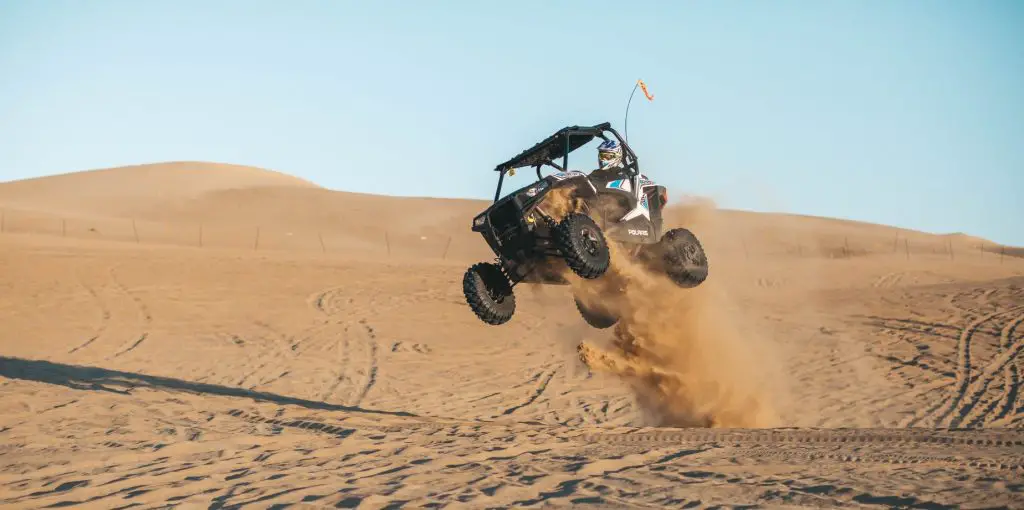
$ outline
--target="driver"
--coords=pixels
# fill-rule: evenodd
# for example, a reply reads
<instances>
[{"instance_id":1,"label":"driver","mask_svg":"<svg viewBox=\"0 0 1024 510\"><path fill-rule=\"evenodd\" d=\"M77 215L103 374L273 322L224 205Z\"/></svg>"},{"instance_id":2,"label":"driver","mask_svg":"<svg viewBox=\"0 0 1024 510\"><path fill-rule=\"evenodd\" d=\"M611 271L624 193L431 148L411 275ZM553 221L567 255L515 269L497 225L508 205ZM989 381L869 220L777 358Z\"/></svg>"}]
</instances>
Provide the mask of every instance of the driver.
<instances>
[{"instance_id":1,"label":"driver","mask_svg":"<svg viewBox=\"0 0 1024 510\"><path fill-rule=\"evenodd\" d=\"M606 140L597 148L598 156L598 168L591 172L591 176L611 180L620 178L624 169L623 156L623 151L621 145L615 140Z\"/></svg>"}]
</instances>

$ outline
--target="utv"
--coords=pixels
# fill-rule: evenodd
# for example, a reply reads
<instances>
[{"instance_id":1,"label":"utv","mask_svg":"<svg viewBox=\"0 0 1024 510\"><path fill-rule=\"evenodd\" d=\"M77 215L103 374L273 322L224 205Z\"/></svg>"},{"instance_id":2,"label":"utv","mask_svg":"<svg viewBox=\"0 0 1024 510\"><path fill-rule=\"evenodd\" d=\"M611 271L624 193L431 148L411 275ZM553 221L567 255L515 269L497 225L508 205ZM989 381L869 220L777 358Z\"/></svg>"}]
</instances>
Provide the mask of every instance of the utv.
<instances>
[{"instance_id":1,"label":"utv","mask_svg":"<svg viewBox=\"0 0 1024 510\"><path fill-rule=\"evenodd\" d=\"M680 287L689 288L701 284L708 275L707 260L701 244L688 229L676 228L662 234L662 210L667 200L667 189L640 173L635 153L609 123L566 127L495 168L499 176L493 204L473 219L472 230L480 233L497 256L496 262L481 262L470 267L463 277L463 291L470 307L485 324L500 325L511 319L516 307L513 287L520 282L567 285L565 266L580 278L591 280L601 277L608 270L610 259L609 240L625 247L632 257L644 257ZM596 170L588 174L568 169L568 155L598 137L608 141L608 134L615 137L623 149L622 166L608 170ZM619 320L614 311L593 309L574 296L578 310L589 325L598 328L611 327ZM535 167L537 180L501 198L501 189L506 173L514 175L516 168ZM545 164L558 171L545 177L540 170ZM544 200L557 198L557 194L563 195L562 207Z\"/></svg>"}]
</instances>

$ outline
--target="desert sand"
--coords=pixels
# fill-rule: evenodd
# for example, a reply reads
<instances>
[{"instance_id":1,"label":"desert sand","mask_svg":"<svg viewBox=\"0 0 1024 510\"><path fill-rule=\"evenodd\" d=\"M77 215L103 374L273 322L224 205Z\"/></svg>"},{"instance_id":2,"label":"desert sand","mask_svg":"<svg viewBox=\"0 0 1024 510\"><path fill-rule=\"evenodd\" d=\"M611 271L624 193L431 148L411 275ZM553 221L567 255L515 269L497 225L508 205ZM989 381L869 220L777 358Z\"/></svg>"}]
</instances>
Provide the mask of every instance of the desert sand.
<instances>
[{"instance_id":1,"label":"desert sand","mask_svg":"<svg viewBox=\"0 0 1024 510\"><path fill-rule=\"evenodd\" d=\"M183 162L81 172L0 184L0 440L0 504L7 508L81 507L85 508L356 507L508 508L580 505L615 508L796 507L1024 508L1024 398L1019 393L1024 363L1024 261L1015 250L962 234L939 235L833 219L720 210L670 189L669 226L686 226L704 241L712 269L706 284L681 291L624 265L636 284L625 299L630 311L624 327L600 330L587 326L576 311L569 286L517 287L517 314L504 326L485 325L472 314L461 293L466 266L492 258L484 242L468 229L471 218L487 201L383 197L329 190L281 173L245 167Z\"/></svg>"}]
</instances>

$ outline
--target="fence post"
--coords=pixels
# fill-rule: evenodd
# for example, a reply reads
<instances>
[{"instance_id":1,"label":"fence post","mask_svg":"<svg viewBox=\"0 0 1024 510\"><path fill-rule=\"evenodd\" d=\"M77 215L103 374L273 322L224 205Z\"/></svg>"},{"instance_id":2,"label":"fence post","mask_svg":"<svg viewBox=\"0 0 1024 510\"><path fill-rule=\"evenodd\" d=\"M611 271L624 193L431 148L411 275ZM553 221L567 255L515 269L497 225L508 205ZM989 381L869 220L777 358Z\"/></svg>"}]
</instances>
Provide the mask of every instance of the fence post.
<instances>
[{"instance_id":1,"label":"fence post","mask_svg":"<svg viewBox=\"0 0 1024 510\"><path fill-rule=\"evenodd\" d=\"M1000 265L1001 263L1002 265L1005 254L1005 246L1001 246L1000 253Z\"/></svg>"},{"instance_id":2,"label":"fence post","mask_svg":"<svg viewBox=\"0 0 1024 510\"><path fill-rule=\"evenodd\" d=\"M388 256L392 255L391 254L389 239L388 233L385 229L385 240L387 252Z\"/></svg>"},{"instance_id":3,"label":"fence post","mask_svg":"<svg viewBox=\"0 0 1024 510\"><path fill-rule=\"evenodd\" d=\"M259 249L258 248L260 236L260 228L258 225L256 228L256 234L254 244L254 251Z\"/></svg>"},{"instance_id":4,"label":"fence post","mask_svg":"<svg viewBox=\"0 0 1024 510\"><path fill-rule=\"evenodd\" d=\"M848 237L844 236L844 256L847 258L851 257L850 256L850 252L848 244Z\"/></svg>"},{"instance_id":5,"label":"fence post","mask_svg":"<svg viewBox=\"0 0 1024 510\"><path fill-rule=\"evenodd\" d=\"M905 245L906 259L909 260L910 258L909 247L909 243L908 238L904 238Z\"/></svg>"},{"instance_id":6,"label":"fence post","mask_svg":"<svg viewBox=\"0 0 1024 510\"><path fill-rule=\"evenodd\" d=\"M326 254L326 250L324 242L322 236L322 232L318 232L318 236L322 251L322 253Z\"/></svg>"},{"instance_id":7,"label":"fence post","mask_svg":"<svg viewBox=\"0 0 1024 510\"><path fill-rule=\"evenodd\" d=\"M133 217L132 222L132 224L134 236L137 244L139 243L139 238L136 225L136 221Z\"/></svg>"},{"instance_id":8,"label":"fence post","mask_svg":"<svg viewBox=\"0 0 1024 510\"><path fill-rule=\"evenodd\" d=\"M955 260L951 239L946 240L948 241L948 247L951 260Z\"/></svg>"}]
</instances>

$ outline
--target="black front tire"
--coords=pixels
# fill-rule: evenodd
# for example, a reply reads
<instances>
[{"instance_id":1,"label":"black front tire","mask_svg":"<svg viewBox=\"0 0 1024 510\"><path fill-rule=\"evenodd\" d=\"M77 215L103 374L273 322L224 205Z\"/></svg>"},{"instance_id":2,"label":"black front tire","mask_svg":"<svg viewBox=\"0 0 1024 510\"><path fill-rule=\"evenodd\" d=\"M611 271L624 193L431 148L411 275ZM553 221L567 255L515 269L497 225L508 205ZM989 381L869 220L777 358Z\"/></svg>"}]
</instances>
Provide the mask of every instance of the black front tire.
<instances>
[{"instance_id":1,"label":"black front tire","mask_svg":"<svg viewBox=\"0 0 1024 510\"><path fill-rule=\"evenodd\" d=\"M662 247L662 259L666 275L677 285L684 288L692 288L698 286L706 280L709 270L706 254L700 242L692 232L684 228L677 228L667 231L659 243Z\"/></svg>"},{"instance_id":2,"label":"black front tire","mask_svg":"<svg viewBox=\"0 0 1024 510\"><path fill-rule=\"evenodd\" d=\"M597 329L606 329L615 325L619 320L619 316L609 310L604 309L600 307L594 307L588 306L577 297L574 296L576 307L582 317L588 325Z\"/></svg>"},{"instance_id":3,"label":"black front tire","mask_svg":"<svg viewBox=\"0 0 1024 510\"><path fill-rule=\"evenodd\" d=\"M495 325L503 324L509 321L514 313L516 305L515 298L510 282L499 266L493 263L477 263L470 267L464 274L463 286L464 294L468 304L479 319L488 324Z\"/></svg>"},{"instance_id":4,"label":"black front tire","mask_svg":"<svg viewBox=\"0 0 1024 510\"><path fill-rule=\"evenodd\" d=\"M607 271L610 261L610 251L606 240L600 228L593 219L582 213L570 213L554 228L554 235L557 246L565 258L568 267L579 276L585 279L596 279Z\"/></svg>"}]
</instances>

